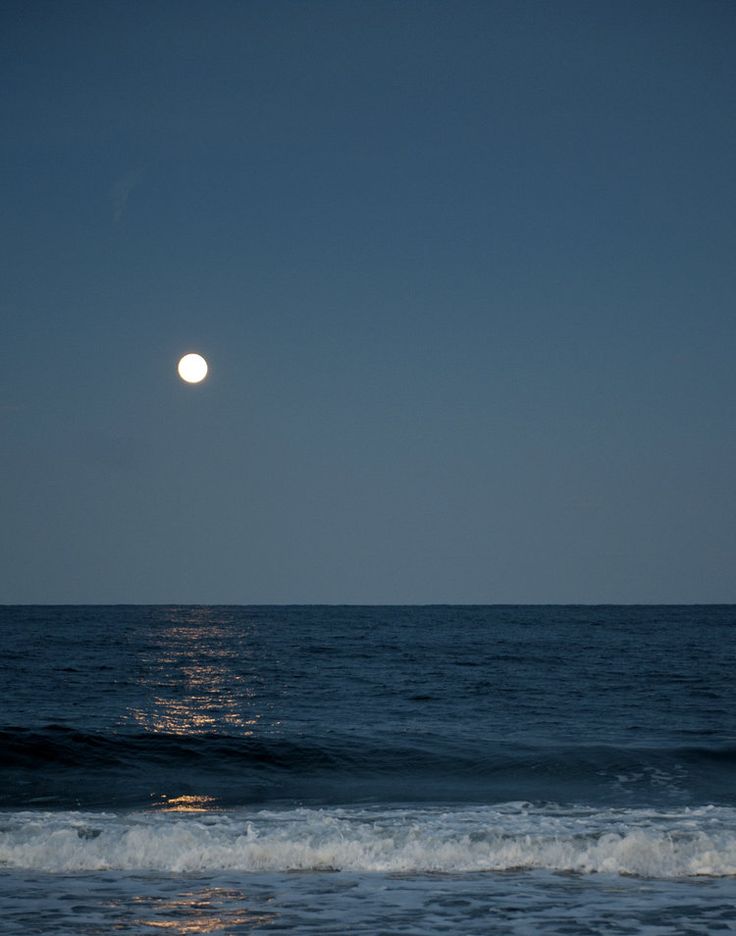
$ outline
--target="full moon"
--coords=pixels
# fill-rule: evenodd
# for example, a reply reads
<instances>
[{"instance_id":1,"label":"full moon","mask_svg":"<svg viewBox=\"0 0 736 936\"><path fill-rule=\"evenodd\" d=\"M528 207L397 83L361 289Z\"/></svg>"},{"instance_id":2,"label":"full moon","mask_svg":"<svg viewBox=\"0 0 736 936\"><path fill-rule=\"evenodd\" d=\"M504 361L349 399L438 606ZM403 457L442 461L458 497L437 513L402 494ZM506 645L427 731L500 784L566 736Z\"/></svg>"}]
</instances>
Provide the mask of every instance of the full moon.
<instances>
[{"instance_id":1,"label":"full moon","mask_svg":"<svg viewBox=\"0 0 736 936\"><path fill-rule=\"evenodd\" d=\"M208 366L206 360L200 355L196 353L188 353L181 358L178 363L178 372L180 377L185 381L189 383L199 383L206 377L208 370Z\"/></svg>"}]
</instances>

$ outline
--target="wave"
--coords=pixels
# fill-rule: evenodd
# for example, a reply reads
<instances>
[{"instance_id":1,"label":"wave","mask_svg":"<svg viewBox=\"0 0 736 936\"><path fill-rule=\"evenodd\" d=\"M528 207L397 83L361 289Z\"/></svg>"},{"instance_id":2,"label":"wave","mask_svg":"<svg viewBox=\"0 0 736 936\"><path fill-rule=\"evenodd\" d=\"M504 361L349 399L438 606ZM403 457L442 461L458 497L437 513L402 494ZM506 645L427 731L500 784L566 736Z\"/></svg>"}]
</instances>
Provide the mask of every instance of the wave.
<instances>
[{"instance_id":1,"label":"wave","mask_svg":"<svg viewBox=\"0 0 736 936\"><path fill-rule=\"evenodd\" d=\"M495 802L524 799L628 805L711 803L734 805L733 770L736 765L736 744L695 744L659 747L568 744L523 745L482 739L415 738L392 743L346 735L307 739L239 737L221 734L176 735L146 732L109 734L84 733L65 726L51 725L36 730L12 727L0 730L0 806L18 808L43 802L62 807L91 807L148 805L152 788L163 794L206 786L226 805L243 805L289 799L303 803L331 804L371 800L386 802Z\"/></svg>"},{"instance_id":2,"label":"wave","mask_svg":"<svg viewBox=\"0 0 736 936\"><path fill-rule=\"evenodd\" d=\"M146 763L178 765L183 761L191 764L201 760L212 766L228 767L246 763L285 769L315 768L332 768L339 766L336 756L324 747L297 744L283 740L259 740L213 733L187 735L145 732L113 734L86 733L61 725L49 725L42 729L8 728L0 730L0 744L6 765L30 768L52 764L60 766L107 767Z\"/></svg>"},{"instance_id":3,"label":"wave","mask_svg":"<svg viewBox=\"0 0 736 936\"><path fill-rule=\"evenodd\" d=\"M0 867L59 873L106 870L175 872L210 872L228 870L248 872L333 871L397 873L458 873L540 869L583 874L604 873L660 878L736 875L736 810L711 806L670 812L646 810L594 810L589 808L535 807L527 803L510 803L498 806L455 809L308 809L213 812L192 815L158 812L120 814L73 812L57 813L15 812L0 818Z\"/></svg>"},{"instance_id":4,"label":"wave","mask_svg":"<svg viewBox=\"0 0 736 936\"><path fill-rule=\"evenodd\" d=\"M567 744L534 745L485 741L481 738L464 742L431 737L401 746L371 744L363 740L343 736L336 740L316 739L311 743L280 738L255 738L213 733L187 735L145 732L110 734L85 733L62 725L50 725L40 729L13 727L0 729L0 748L3 752L3 766L33 769L50 765L90 769L144 763L177 766L183 761L190 764L200 761L215 769L246 765L293 771L366 769L376 772L402 769L411 764L423 770L451 765L453 772L497 771L526 765L536 771L569 769L640 766L645 763L721 766L728 768L736 766L736 743L666 746Z\"/></svg>"}]
</instances>

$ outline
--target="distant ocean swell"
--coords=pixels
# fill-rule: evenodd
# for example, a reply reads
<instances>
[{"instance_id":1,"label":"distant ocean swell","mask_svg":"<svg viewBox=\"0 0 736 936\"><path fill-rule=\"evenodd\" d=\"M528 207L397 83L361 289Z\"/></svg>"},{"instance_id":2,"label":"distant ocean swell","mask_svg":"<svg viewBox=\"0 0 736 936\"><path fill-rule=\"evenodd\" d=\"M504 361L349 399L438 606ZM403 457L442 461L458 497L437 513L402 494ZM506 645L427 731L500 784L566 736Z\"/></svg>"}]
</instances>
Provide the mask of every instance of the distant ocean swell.
<instances>
[{"instance_id":1,"label":"distant ocean swell","mask_svg":"<svg viewBox=\"0 0 736 936\"><path fill-rule=\"evenodd\" d=\"M301 742L285 739L255 739L224 735L172 735L148 733L93 734L51 724L43 729L7 728L0 731L0 803L7 809L44 805L58 808L150 805L152 790L170 794L201 789L213 794L221 805L265 804L273 799L315 804L368 800L379 802L496 802L519 799L623 805L716 803L736 806L733 778L736 765L736 743L697 744L644 747L584 744L536 746L478 740L454 741L430 737L402 745L380 745L345 736ZM182 775L187 777L187 789L182 788Z\"/></svg>"},{"instance_id":2,"label":"distant ocean swell","mask_svg":"<svg viewBox=\"0 0 736 936\"><path fill-rule=\"evenodd\" d=\"M69 873L106 870L176 872L330 870L394 873L456 873L526 869L544 869L585 874L601 872L657 878L736 875L736 810L714 807L673 811L568 809L551 806L540 808L522 802L498 806L454 809L308 809L214 812L198 815L152 812L122 814L71 812L18 812L3 814L0 826L0 868Z\"/></svg>"}]
</instances>

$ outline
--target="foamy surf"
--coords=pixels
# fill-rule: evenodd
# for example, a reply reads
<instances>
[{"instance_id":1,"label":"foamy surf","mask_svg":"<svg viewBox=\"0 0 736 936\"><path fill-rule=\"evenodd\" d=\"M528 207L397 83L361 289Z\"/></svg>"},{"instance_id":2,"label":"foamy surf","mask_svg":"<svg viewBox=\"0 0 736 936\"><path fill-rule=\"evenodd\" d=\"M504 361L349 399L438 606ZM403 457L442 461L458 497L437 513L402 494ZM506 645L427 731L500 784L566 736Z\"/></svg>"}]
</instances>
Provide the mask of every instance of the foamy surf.
<instances>
[{"instance_id":1,"label":"foamy surf","mask_svg":"<svg viewBox=\"0 0 736 936\"><path fill-rule=\"evenodd\" d=\"M393 873L461 873L537 869L584 874L605 873L663 879L736 875L736 809L710 806L668 812L647 810L600 810L511 803L492 807L449 809L295 809L279 811L240 811L195 813L142 812L123 814L80 812L7 812L0 821L0 867L59 873L111 870L203 873L226 870L247 872L330 871Z\"/></svg>"}]
</instances>

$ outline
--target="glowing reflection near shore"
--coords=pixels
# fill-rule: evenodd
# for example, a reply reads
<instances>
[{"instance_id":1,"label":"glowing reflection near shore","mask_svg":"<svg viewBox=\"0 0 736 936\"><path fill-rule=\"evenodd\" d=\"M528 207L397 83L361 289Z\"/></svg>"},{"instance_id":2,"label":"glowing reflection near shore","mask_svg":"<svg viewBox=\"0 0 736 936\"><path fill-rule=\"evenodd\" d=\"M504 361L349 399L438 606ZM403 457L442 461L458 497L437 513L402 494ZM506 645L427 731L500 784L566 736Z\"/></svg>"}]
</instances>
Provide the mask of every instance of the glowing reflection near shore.
<instances>
[{"instance_id":1,"label":"glowing reflection near shore","mask_svg":"<svg viewBox=\"0 0 736 936\"><path fill-rule=\"evenodd\" d=\"M145 896L134 896L131 901L135 905L150 905L145 908L154 914L151 918L135 920L138 925L183 934L193 934L223 932L232 932L234 927L254 927L275 922L277 914L267 912L250 912L245 905L246 897L241 891L213 887L183 893L170 899L153 901ZM233 902L243 905L225 909L222 904Z\"/></svg>"},{"instance_id":2,"label":"glowing reflection near shore","mask_svg":"<svg viewBox=\"0 0 736 936\"><path fill-rule=\"evenodd\" d=\"M215 807L216 801L214 797L207 795L193 795L187 794L173 797L164 796L163 801L159 806L160 811L169 812L201 813L209 811Z\"/></svg>"}]
</instances>

